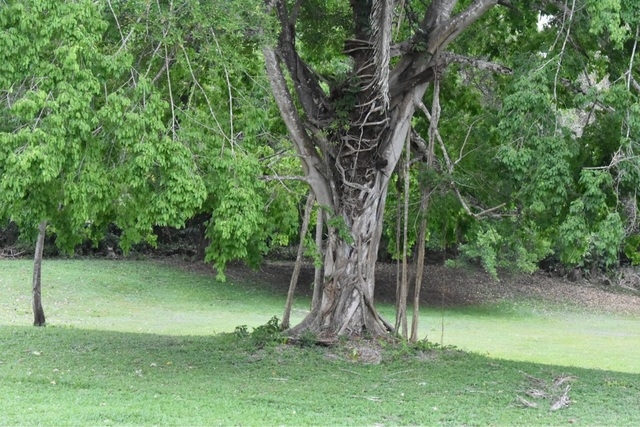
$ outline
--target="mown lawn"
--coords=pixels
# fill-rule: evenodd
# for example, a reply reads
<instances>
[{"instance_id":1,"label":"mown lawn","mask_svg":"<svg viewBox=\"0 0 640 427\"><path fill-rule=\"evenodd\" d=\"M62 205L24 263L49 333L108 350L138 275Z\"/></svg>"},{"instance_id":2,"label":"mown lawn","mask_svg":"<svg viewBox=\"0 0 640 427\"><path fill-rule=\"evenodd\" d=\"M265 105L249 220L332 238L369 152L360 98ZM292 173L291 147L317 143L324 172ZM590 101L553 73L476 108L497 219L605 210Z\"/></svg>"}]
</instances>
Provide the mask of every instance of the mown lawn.
<instances>
[{"instance_id":1,"label":"mown lawn","mask_svg":"<svg viewBox=\"0 0 640 427\"><path fill-rule=\"evenodd\" d=\"M253 283L217 283L211 277L149 262L47 261L44 265L44 304L50 327L30 328L29 297L30 262L24 261L0 261L0 425L611 425L640 425L640 376L637 368L610 370L566 366L565 358L582 345L581 337L592 327L584 322L599 321L613 344L617 336L608 327L633 335L640 319L597 317L581 312L553 313L577 331L576 337L564 329L565 341L561 353L546 352L546 364L490 358L485 354L381 344L372 348L348 344L331 349L268 344L261 349L248 338L238 338L233 332L236 326L246 324L249 331L281 312L283 296L269 294ZM475 332L479 343L495 341L495 328L517 335L500 339L504 348L510 341L524 359L530 346L521 346L517 333L524 337L539 320L539 347L563 345L548 338L549 312L536 316L538 309L500 307L444 312L445 344L452 344L457 334ZM623 338L624 353L595 345L595 351L615 361L640 354L640 346ZM444 313L427 312L423 320L439 342L440 325L428 325ZM550 407L566 391L571 403L553 412ZM363 363L372 350L382 361L377 364ZM309 303L302 301L297 304L298 318Z\"/></svg>"},{"instance_id":2,"label":"mown lawn","mask_svg":"<svg viewBox=\"0 0 640 427\"><path fill-rule=\"evenodd\" d=\"M633 374L494 360L483 356L455 351L417 351L400 347L383 350L383 362L376 365L358 363L358 351L346 347L332 350L283 346L252 347L250 341L237 339L231 334L211 336L173 336L54 327L40 328L0 327L0 423L4 425L406 425L640 425L640 376ZM566 408L550 412L550 406L567 384L572 385L569 394L572 403ZM553 393L549 399L534 399L525 393L534 390ZM554 393L551 382L560 377L570 378ZM521 407L518 396L537 404L537 408ZM529 376L543 380L547 387L532 381Z\"/></svg>"}]
</instances>

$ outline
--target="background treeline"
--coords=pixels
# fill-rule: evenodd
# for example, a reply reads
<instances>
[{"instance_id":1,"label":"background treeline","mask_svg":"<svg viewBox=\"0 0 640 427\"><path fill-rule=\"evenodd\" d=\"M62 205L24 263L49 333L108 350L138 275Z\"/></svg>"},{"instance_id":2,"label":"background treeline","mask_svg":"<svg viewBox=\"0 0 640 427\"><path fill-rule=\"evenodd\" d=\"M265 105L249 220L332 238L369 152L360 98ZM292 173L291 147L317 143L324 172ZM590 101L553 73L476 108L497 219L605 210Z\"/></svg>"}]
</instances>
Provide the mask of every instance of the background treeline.
<instances>
[{"instance_id":1,"label":"background treeline","mask_svg":"<svg viewBox=\"0 0 640 427\"><path fill-rule=\"evenodd\" d=\"M275 40L272 19L262 13L262 1L76 1L0 1L0 219L0 247L29 252L42 219L48 219L47 253L114 254L163 246L166 252L212 263L221 272L229 261L239 259L256 266L265 255L296 245L308 187L298 177L304 175L270 94L260 47ZM429 162L424 151L414 150L407 176L401 163L389 187L381 259L394 259L400 255L399 233L403 207L408 206L408 243L414 249L425 217L427 250L457 255L455 262L476 261L494 275L500 267L531 272L543 264L601 272L640 262L640 229L637 218L640 165L638 154L640 119L637 49L640 8L633 2L574 1L573 7L548 2L548 14L542 20L535 2L520 1L513 10L501 8L488 13L477 30L466 32L452 48L511 69L507 75L454 63L442 74L438 93L441 119ZM341 2L302 1L300 13L309 23L297 32L305 59L326 75L327 91L340 90L341 73L346 70L342 48L329 33L311 24L319 17L339 27L345 11ZM419 115L414 118L415 140L429 141L429 119ZM314 255L315 243L311 232L306 238L309 257ZM402 191L405 179L410 181L408 200ZM397 31L412 31L410 23ZM310 230L315 225L315 205Z\"/></svg>"}]
</instances>

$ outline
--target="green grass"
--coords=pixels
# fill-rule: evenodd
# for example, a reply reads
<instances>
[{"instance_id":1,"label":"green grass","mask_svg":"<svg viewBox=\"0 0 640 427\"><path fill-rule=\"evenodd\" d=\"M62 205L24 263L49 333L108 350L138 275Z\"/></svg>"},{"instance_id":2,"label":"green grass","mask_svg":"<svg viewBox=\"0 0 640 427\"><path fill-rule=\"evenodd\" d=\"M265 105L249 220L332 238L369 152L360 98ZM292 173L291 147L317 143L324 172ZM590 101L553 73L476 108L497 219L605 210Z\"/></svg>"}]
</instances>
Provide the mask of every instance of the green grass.
<instances>
[{"instance_id":1,"label":"green grass","mask_svg":"<svg viewBox=\"0 0 640 427\"><path fill-rule=\"evenodd\" d=\"M43 304L48 324L74 326L78 328L181 335L205 335L232 331L240 323L255 326L263 324L274 315L282 316L281 312L284 308L283 297L270 294L256 284L219 283L215 281L213 275L191 273L155 262L135 261L74 260L44 260L42 273L43 291ZM0 324L19 325L28 325L32 323L30 299L32 262L25 260L0 262ZM292 321L300 320L306 305L302 300L294 307Z\"/></svg>"},{"instance_id":2,"label":"green grass","mask_svg":"<svg viewBox=\"0 0 640 427\"><path fill-rule=\"evenodd\" d=\"M388 349L381 365L366 365L352 362L348 350L336 350L337 357L328 358L324 350L277 346L256 350L229 334L213 336L173 336L64 328L2 327L0 334L0 424L9 425L410 425L558 425L572 422L577 425L640 425L638 375L493 360L480 355L451 351L428 351L419 358L414 350ZM515 399L530 387L525 374L549 381L561 374L574 376L570 397L574 402L567 408L552 412L548 401L540 400L538 408L520 408Z\"/></svg>"},{"instance_id":3,"label":"green grass","mask_svg":"<svg viewBox=\"0 0 640 427\"><path fill-rule=\"evenodd\" d=\"M268 294L256 284L215 282L212 276L188 272L151 262L45 261L43 270L45 310L50 327L32 328L29 299L31 263L27 261L0 262L0 358L0 425L457 425L640 425L640 363L632 363L640 353L637 332L638 319L545 307L536 302L445 311L427 310L421 320L431 340L439 342L443 314L445 344L454 344L477 352L385 347L380 365L360 364L358 352L348 345L333 350L270 345L260 350L231 333L237 325L246 324L249 330L280 314L285 296ZM550 382L560 376L572 376L569 407L550 412L550 400L529 398L524 392L536 388L559 394ZM516 396L537 402L538 408L522 408ZM297 306L298 318L309 302L301 300ZM532 383L528 375L544 380L546 386ZM509 361L504 358L539 361Z\"/></svg>"}]
</instances>

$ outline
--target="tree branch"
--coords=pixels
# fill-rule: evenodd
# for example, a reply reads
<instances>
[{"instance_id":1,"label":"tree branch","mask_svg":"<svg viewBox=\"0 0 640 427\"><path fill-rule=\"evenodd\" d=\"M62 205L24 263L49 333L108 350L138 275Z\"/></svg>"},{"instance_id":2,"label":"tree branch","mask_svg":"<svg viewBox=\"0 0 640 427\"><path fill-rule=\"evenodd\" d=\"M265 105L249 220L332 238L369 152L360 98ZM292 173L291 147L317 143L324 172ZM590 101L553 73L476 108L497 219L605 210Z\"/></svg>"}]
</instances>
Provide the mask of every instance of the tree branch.
<instances>
[{"instance_id":1,"label":"tree branch","mask_svg":"<svg viewBox=\"0 0 640 427\"><path fill-rule=\"evenodd\" d=\"M505 206L507 203L503 203L497 206L487 209L485 209L477 213L472 212L468 204L462 195L455 181L451 178L450 184L463 208L467 214L477 219L479 219ZM454 168L454 164L448 154L446 147L438 129L434 128L434 133L442 151L448 171L450 176L453 176ZM419 109L423 112L431 124L432 121L432 117L425 105L420 101L417 105Z\"/></svg>"},{"instance_id":2,"label":"tree branch","mask_svg":"<svg viewBox=\"0 0 640 427\"><path fill-rule=\"evenodd\" d=\"M634 89L638 92L640 93L640 83L637 83L639 82L632 77L634 76L630 76L631 84Z\"/></svg>"},{"instance_id":3,"label":"tree branch","mask_svg":"<svg viewBox=\"0 0 640 427\"><path fill-rule=\"evenodd\" d=\"M477 58L469 57L450 52L445 52L441 54L442 61L447 65L451 63L456 63L468 66L483 71L490 71L495 73L509 75L513 73L512 69L503 65Z\"/></svg>"},{"instance_id":4,"label":"tree branch","mask_svg":"<svg viewBox=\"0 0 640 427\"><path fill-rule=\"evenodd\" d=\"M435 28L432 34L429 35L429 41L427 49L432 55L445 50L448 45L460 34L485 14L489 10L494 6L498 4L498 0L475 0L467 9L450 19L439 28Z\"/></svg>"},{"instance_id":5,"label":"tree branch","mask_svg":"<svg viewBox=\"0 0 640 427\"><path fill-rule=\"evenodd\" d=\"M298 15L295 4L291 17L287 11L285 1L279 0L274 4L281 28L278 46L278 54L286 66L292 80L301 105L309 122L318 127L323 127L331 120L331 107L319 83L318 75L298 55L295 44L295 22L289 22Z\"/></svg>"},{"instance_id":6,"label":"tree branch","mask_svg":"<svg viewBox=\"0 0 640 427\"><path fill-rule=\"evenodd\" d=\"M305 176L290 176L270 175L266 175L258 178L259 179L266 182L275 181L292 181L292 180L304 182L309 182L308 178Z\"/></svg>"},{"instance_id":7,"label":"tree branch","mask_svg":"<svg viewBox=\"0 0 640 427\"><path fill-rule=\"evenodd\" d=\"M478 59L468 58L453 54L446 54L444 60L442 57L447 46L461 33L479 19L489 10L498 3L498 0L475 0L466 10L451 18L447 18L450 11L451 1L444 0L431 3L427 11L427 16L421 25L418 31L409 44L405 42L395 46L394 53L400 54L403 50L408 52L403 59L392 72L390 79L391 84L390 95L392 99L407 90L423 83L431 82L436 76L437 72L442 70L449 62L455 60L466 64L506 73L509 68ZM420 55L414 52L419 47L426 52ZM437 5L444 9L438 10ZM426 47L421 45L426 42Z\"/></svg>"},{"instance_id":8,"label":"tree branch","mask_svg":"<svg viewBox=\"0 0 640 427\"><path fill-rule=\"evenodd\" d=\"M324 205L333 206L333 201L327 180L320 172L322 165L322 161L315 149L312 141L307 133L288 89L284 75L278 61L275 50L266 46L263 50L267 72L276 103L286 126L293 140L294 147L302 159L303 169L319 203Z\"/></svg>"}]
</instances>

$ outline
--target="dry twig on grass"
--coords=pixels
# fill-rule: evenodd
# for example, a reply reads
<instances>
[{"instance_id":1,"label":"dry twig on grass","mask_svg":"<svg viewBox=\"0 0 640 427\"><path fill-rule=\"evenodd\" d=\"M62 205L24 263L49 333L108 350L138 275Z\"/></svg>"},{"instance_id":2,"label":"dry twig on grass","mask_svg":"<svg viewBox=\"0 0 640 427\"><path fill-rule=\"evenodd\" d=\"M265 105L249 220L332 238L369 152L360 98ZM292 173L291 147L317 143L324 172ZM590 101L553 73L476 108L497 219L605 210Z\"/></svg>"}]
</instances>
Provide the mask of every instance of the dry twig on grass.
<instances>
[{"instance_id":1,"label":"dry twig on grass","mask_svg":"<svg viewBox=\"0 0 640 427\"><path fill-rule=\"evenodd\" d=\"M522 392L530 398L535 399L547 399L551 402L550 407L550 411L556 411L562 408L569 406L572 402L568 395L571 388L570 382L576 380L576 377L563 374L554 378L550 383L544 380L522 372L524 376L529 384L529 388ZM534 408L538 408L538 403L526 399L519 395L516 395L517 402L521 407Z\"/></svg>"},{"instance_id":2,"label":"dry twig on grass","mask_svg":"<svg viewBox=\"0 0 640 427\"><path fill-rule=\"evenodd\" d=\"M562 408L569 406L571 402L571 400L568 395L569 391L572 387L569 385L567 385L562 395L559 396L553 403L550 408L551 411L555 411Z\"/></svg>"},{"instance_id":3,"label":"dry twig on grass","mask_svg":"<svg viewBox=\"0 0 640 427\"><path fill-rule=\"evenodd\" d=\"M3 249L0 251L0 259L12 259L20 257L26 252L24 250L20 251L12 247L8 247Z\"/></svg>"},{"instance_id":4,"label":"dry twig on grass","mask_svg":"<svg viewBox=\"0 0 640 427\"><path fill-rule=\"evenodd\" d=\"M523 407L532 408L536 408L538 407L537 403L529 401L525 399L520 396L516 396L517 399L519 404Z\"/></svg>"}]
</instances>

